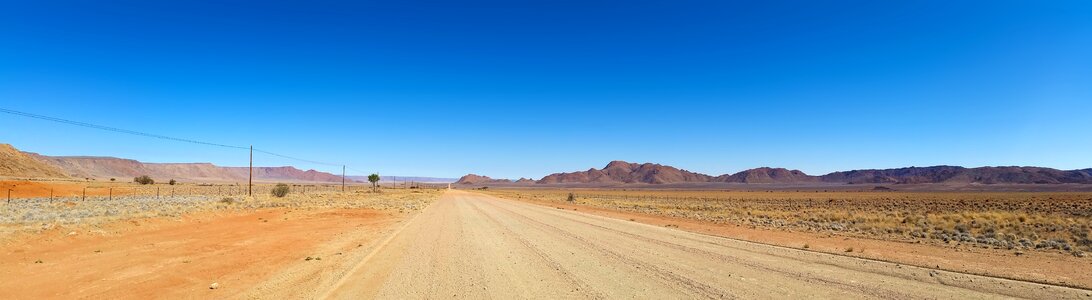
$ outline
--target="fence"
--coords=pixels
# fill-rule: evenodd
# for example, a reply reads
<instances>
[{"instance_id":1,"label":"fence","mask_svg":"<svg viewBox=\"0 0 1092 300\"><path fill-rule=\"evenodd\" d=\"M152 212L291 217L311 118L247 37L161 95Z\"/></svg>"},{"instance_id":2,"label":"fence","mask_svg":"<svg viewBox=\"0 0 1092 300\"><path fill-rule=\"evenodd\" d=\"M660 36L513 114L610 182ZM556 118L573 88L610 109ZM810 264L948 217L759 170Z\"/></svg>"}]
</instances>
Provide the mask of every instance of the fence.
<instances>
[{"instance_id":1,"label":"fence","mask_svg":"<svg viewBox=\"0 0 1092 300\"><path fill-rule=\"evenodd\" d=\"M6 192L7 200L29 198L44 198L89 201L98 200L108 200L115 197L128 196L135 196L155 199L180 196L192 196L243 197L247 195L247 183L217 184L178 184L174 185L164 184L139 185L127 183L87 183L61 182L29 186L6 186ZM311 183L286 183L290 187L289 194L306 195L329 193L351 193L372 191L372 184L348 184L343 187L340 183L321 184ZM439 189L446 188L446 184L407 182L403 183L379 185L381 189ZM276 184L270 183L262 183L253 185L254 196L269 195Z\"/></svg>"}]
</instances>

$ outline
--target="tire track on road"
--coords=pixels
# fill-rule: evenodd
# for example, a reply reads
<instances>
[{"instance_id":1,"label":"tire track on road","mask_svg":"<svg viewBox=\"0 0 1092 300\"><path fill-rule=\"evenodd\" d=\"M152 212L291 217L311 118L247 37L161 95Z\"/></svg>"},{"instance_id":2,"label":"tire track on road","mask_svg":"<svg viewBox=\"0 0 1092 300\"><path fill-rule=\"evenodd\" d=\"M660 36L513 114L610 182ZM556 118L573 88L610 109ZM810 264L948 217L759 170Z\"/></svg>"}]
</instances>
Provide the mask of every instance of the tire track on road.
<instances>
[{"instance_id":1,"label":"tire track on road","mask_svg":"<svg viewBox=\"0 0 1092 300\"><path fill-rule=\"evenodd\" d=\"M637 271L645 273L661 280L671 286L678 287L680 286L685 288L683 291L696 296L711 299L738 299L738 296L731 293L659 267L654 265L630 258L622 254L600 246L582 237L576 235L552 225L545 223L496 205L490 204L485 204L504 212L535 225L541 229L546 229L583 245L587 248L594 250L605 256L624 263L630 266L634 266Z\"/></svg>"},{"instance_id":2,"label":"tire track on road","mask_svg":"<svg viewBox=\"0 0 1092 300\"><path fill-rule=\"evenodd\" d=\"M607 299L603 295L595 291L590 285L576 277L562 265L522 236L514 231L509 227L502 224L495 218L481 209L476 203L470 202L471 206L478 212L486 217L492 223L510 233L522 245L533 253L546 264L558 271L566 281L575 286L583 293L593 299Z\"/></svg>"},{"instance_id":3,"label":"tire track on road","mask_svg":"<svg viewBox=\"0 0 1092 300\"><path fill-rule=\"evenodd\" d=\"M549 212L545 210L539 213L552 215L576 223L592 227L643 242L656 244L688 253L710 257L724 263L730 263L779 274L785 277L791 278L808 283L818 283L841 287L858 293L864 296L879 297L887 299L916 299L914 295L898 292L883 288L826 279L815 274L794 272L771 267L760 263L747 261L737 257L679 244L640 235L580 220L560 213ZM683 236L674 236L679 238L691 240L697 242L701 242L732 249L736 248L725 245L695 239ZM754 252L746 249L739 249L743 251ZM766 253L755 253L763 255L771 255Z\"/></svg>"}]
</instances>

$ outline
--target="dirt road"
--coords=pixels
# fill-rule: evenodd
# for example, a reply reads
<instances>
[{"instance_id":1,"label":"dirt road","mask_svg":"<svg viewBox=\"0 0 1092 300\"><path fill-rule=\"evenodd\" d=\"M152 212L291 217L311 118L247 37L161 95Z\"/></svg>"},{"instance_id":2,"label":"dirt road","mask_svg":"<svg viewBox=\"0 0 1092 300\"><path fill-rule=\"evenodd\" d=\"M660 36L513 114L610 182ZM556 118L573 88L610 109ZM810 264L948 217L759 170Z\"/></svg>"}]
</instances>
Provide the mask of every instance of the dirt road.
<instances>
[{"instance_id":1,"label":"dirt road","mask_svg":"<svg viewBox=\"0 0 1092 300\"><path fill-rule=\"evenodd\" d=\"M385 241L320 297L349 298L753 298L997 298L1017 297L1065 299L1092 299L1091 291L956 273L764 245L704 235L497 198L469 192L451 191Z\"/></svg>"}]
</instances>

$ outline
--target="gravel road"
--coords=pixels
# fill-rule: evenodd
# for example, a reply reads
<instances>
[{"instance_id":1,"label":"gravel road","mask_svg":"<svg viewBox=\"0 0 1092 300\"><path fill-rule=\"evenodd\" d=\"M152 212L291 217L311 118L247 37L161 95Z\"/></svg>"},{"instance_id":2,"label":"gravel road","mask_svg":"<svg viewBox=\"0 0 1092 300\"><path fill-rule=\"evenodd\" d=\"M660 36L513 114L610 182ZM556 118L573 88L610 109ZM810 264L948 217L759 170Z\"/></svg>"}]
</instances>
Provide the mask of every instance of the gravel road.
<instances>
[{"instance_id":1,"label":"gravel road","mask_svg":"<svg viewBox=\"0 0 1092 300\"><path fill-rule=\"evenodd\" d=\"M942 271L727 239L509 200L463 191L449 191L442 198L383 241L369 255L337 281L324 296L328 298L382 298L386 299L425 298L499 298L636 298L649 299L706 298L874 298L897 299L942 298L997 298L1092 299L1092 291Z\"/></svg>"}]
</instances>

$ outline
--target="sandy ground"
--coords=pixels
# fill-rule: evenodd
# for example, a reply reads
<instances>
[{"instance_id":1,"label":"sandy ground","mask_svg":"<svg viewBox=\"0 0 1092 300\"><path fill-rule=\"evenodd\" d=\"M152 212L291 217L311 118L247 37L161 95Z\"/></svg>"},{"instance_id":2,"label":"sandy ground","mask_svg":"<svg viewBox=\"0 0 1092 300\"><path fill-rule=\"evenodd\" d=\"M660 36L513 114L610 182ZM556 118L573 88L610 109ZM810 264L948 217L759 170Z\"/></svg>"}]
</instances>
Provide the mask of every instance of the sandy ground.
<instances>
[{"instance_id":1,"label":"sandy ground","mask_svg":"<svg viewBox=\"0 0 1092 300\"><path fill-rule=\"evenodd\" d=\"M531 204L460 191L452 191L400 228L351 269L326 292L316 296L351 299L366 298L404 299L409 298L668 298L887 298L891 299L928 298L996 298L1019 297L1047 299L1092 299L1092 291L959 273L748 242Z\"/></svg>"},{"instance_id":2,"label":"sandy ground","mask_svg":"<svg viewBox=\"0 0 1092 300\"><path fill-rule=\"evenodd\" d=\"M111 195L118 196L132 194L134 190L124 183L100 183L70 182L51 182L29 181L0 181L0 197L6 200L8 190L11 189L11 198L44 197L48 197L81 196L85 191L87 196L106 196ZM116 189L110 189L111 186L116 186Z\"/></svg>"},{"instance_id":3,"label":"sandy ground","mask_svg":"<svg viewBox=\"0 0 1092 300\"><path fill-rule=\"evenodd\" d=\"M177 218L132 219L97 226L92 230L54 230L15 237L0 246L0 299L104 298L115 299L244 299L381 298L385 299L444 298L640 298L644 299L713 298L989 298L1092 299L1092 291L1074 288L989 277L729 239L650 223L656 220L633 220L522 202L462 191L449 191L425 210L401 213L388 210L315 208L311 209L270 208L247 211L208 211ZM1059 266L1042 266L1047 272Z\"/></svg>"},{"instance_id":4,"label":"sandy ground","mask_svg":"<svg viewBox=\"0 0 1092 300\"><path fill-rule=\"evenodd\" d=\"M363 209L294 210L279 208L242 213L210 212L187 216L180 220L146 219L117 222L94 231L54 231L17 238L0 248L0 298L9 299L93 298L112 299L126 298L139 299L160 298L181 299L252 298L296 298L310 295L339 278L339 272L357 264L381 236L385 236L409 215ZM221 286L217 289L209 289L214 282ZM305 260L308 255L322 260Z\"/></svg>"},{"instance_id":5,"label":"sandy ground","mask_svg":"<svg viewBox=\"0 0 1092 300\"><path fill-rule=\"evenodd\" d=\"M637 213L583 205L530 200L525 198L519 200L541 205L659 226L671 227L692 232L779 246L885 261L943 270L1059 285L1092 290L1092 259L1061 253L1026 251L1018 255L1012 250L980 248L967 246L951 247L922 243L850 237L827 233L774 230L729 224L719 224L695 220ZM845 252L852 247L853 252Z\"/></svg>"}]
</instances>

